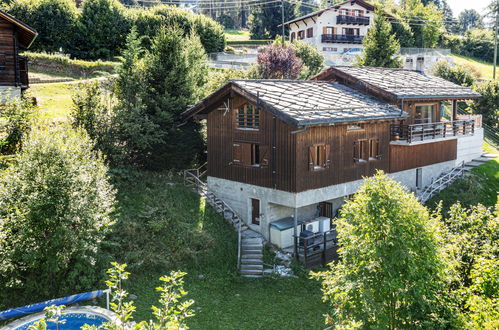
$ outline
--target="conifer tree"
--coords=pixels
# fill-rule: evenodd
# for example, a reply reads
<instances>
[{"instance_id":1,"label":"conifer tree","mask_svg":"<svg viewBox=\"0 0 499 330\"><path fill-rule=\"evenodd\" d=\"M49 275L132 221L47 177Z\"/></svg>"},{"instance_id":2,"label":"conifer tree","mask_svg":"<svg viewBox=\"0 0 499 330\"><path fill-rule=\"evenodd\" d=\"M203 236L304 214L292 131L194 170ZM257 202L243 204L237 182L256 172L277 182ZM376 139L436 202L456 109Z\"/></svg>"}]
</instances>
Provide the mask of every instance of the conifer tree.
<instances>
[{"instance_id":1,"label":"conifer tree","mask_svg":"<svg viewBox=\"0 0 499 330\"><path fill-rule=\"evenodd\" d=\"M363 43L364 49L361 55L358 59L358 65L363 66L385 67L394 68L401 66L400 59L395 55L400 49L400 44L393 33L391 25L385 17L382 12L378 10L375 15L374 23L368 32L367 36L364 38Z\"/></svg>"}]
</instances>

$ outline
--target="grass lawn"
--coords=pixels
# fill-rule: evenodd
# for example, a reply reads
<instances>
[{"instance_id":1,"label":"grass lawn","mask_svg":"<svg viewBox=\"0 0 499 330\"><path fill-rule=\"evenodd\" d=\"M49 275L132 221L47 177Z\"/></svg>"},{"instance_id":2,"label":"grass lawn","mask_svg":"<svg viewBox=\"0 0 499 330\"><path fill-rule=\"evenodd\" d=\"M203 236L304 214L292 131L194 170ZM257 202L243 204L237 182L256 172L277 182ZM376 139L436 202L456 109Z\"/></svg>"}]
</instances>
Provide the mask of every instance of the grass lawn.
<instances>
[{"instance_id":1,"label":"grass lawn","mask_svg":"<svg viewBox=\"0 0 499 330\"><path fill-rule=\"evenodd\" d=\"M250 36L249 31L239 30L225 30L225 32L226 40L231 41L243 41L250 40Z\"/></svg>"},{"instance_id":2,"label":"grass lawn","mask_svg":"<svg viewBox=\"0 0 499 330\"><path fill-rule=\"evenodd\" d=\"M327 306L321 302L320 284L304 275L297 278L244 278L239 276L236 269L237 237L235 231L193 192L181 184L174 184L179 180L173 175L143 172L134 172L130 175L125 171L124 179L117 180L119 221L109 239L111 260L126 262L132 275L126 284L127 290L137 296L135 320L143 320L151 317L150 305L157 304L158 295L154 289L159 283L158 278L172 270L181 270L187 272L185 288L189 291L188 298L195 300L194 308L196 315L187 322L192 329L322 329Z\"/></svg>"},{"instance_id":3,"label":"grass lawn","mask_svg":"<svg viewBox=\"0 0 499 330\"><path fill-rule=\"evenodd\" d=\"M460 201L462 205L467 206L475 205L479 203L489 207L494 206L497 200L499 189L499 157L472 169L471 174L467 177L457 180L448 187L430 199L426 204L431 207L434 208L439 201L442 200L444 214L454 202Z\"/></svg>"},{"instance_id":4,"label":"grass lawn","mask_svg":"<svg viewBox=\"0 0 499 330\"><path fill-rule=\"evenodd\" d=\"M72 96L74 89L77 85L73 83L47 83L45 84L32 84L29 90L32 96L36 97L40 110L40 115L42 119L46 119L59 121L66 120L70 109L72 105Z\"/></svg>"},{"instance_id":5,"label":"grass lawn","mask_svg":"<svg viewBox=\"0 0 499 330\"><path fill-rule=\"evenodd\" d=\"M493 65L487 62L482 61L469 57L467 57L459 55L452 54L452 58L453 57L456 64L467 64L472 66L476 68L481 74L481 78L486 79L492 79L493 75Z\"/></svg>"}]
</instances>

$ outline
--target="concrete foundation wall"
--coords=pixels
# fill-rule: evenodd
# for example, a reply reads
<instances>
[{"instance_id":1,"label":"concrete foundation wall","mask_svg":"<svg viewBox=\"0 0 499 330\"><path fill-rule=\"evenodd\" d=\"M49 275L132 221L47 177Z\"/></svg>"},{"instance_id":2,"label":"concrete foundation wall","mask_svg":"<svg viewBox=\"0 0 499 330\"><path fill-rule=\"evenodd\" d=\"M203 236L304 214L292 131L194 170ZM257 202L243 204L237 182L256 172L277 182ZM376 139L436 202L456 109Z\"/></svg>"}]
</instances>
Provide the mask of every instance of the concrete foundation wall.
<instances>
[{"instance_id":1,"label":"concrete foundation wall","mask_svg":"<svg viewBox=\"0 0 499 330\"><path fill-rule=\"evenodd\" d=\"M20 87L0 86L0 104L4 104L7 100L11 100L17 98L21 96L21 89Z\"/></svg>"},{"instance_id":2,"label":"concrete foundation wall","mask_svg":"<svg viewBox=\"0 0 499 330\"><path fill-rule=\"evenodd\" d=\"M269 224L274 221L294 215L294 209L297 208L298 220L309 220L318 216L317 206L319 202L329 202L333 204L333 215L340 208L347 196L355 193L364 180L358 180L346 183L296 193L292 193L213 177L208 177L208 185L209 189L231 206L253 230L262 233L267 239L269 232ZM457 144L457 159L449 161L422 167L422 184L420 188L428 186L432 181L459 164L463 161L469 161L480 156L482 152L483 130L477 129L474 136L459 137ZM416 168L389 174L390 177L404 185L410 191L416 191ZM251 225L251 199L260 199L260 225Z\"/></svg>"},{"instance_id":3,"label":"concrete foundation wall","mask_svg":"<svg viewBox=\"0 0 499 330\"><path fill-rule=\"evenodd\" d=\"M484 133L483 128L478 128L480 129L475 129L474 135L470 136L463 137L459 137L457 143L457 154L456 165L460 165L463 161L468 162L476 158L480 157L483 152L482 146Z\"/></svg>"}]
</instances>

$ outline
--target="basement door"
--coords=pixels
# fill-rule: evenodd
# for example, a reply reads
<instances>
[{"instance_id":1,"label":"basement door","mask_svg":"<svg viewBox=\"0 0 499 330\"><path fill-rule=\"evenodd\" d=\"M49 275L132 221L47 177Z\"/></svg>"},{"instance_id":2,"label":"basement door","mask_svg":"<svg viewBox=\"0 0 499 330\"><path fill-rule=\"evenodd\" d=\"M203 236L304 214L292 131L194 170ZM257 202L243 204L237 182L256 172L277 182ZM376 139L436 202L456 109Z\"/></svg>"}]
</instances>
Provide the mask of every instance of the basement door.
<instances>
[{"instance_id":1,"label":"basement door","mask_svg":"<svg viewBox=\"0 0 499 330\"><path fill-rule=\"evenodd\" d=\"M252 213L251 211L252 224L259 225L260 223L259 219L260 215L260 201L257 199L251 199L251 203Z\"/></svg>"}]
</instances>

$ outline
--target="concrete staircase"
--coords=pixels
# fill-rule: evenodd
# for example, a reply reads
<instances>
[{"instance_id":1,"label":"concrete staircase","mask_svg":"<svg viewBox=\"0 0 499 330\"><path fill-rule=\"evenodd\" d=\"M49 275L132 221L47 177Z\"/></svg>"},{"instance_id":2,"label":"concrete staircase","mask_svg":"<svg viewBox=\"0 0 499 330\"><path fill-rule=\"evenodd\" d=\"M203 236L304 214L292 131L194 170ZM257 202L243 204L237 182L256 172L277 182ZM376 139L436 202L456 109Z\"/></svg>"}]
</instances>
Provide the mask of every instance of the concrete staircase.
<instances>
[{"instance_id":1,"label":"concrete staircase","mask_svg":"<svg viewBox=\"0 0 499 330\"><path fill-rule=\"evenodd\" d=\"M184 173L184 179L186 184L195 188L199 195L205 199L207 203L213 207L238 233L238 265L241 275L247 277L261 277L263 274L263 238L260 234L250 230L239 215L226 203L212 192L208 190L207 184L198 177L199 170L186 170Z\"/></svg>"},{"instance_id":2,"label":"concrete staircase","mask_svg":"<svg viewBox=\"0 0 499 330\"><path fill-rule=\"evenodd\" d=\"M495 154L483 154L481 157L474 159L470 162L464 163L448 171L443 173L435 180L433 180L431 184L423 189L418 195L421 203L425 203L432 197L439 192L444 189L448 186L458 178L463 176L469 173L473 168L481 165L490 160L499 156Z\"/></svg>"},{"instance_id":3,"label":"concrete staircase","mask_svg":"<svg viewBox=\"0 0 499 330\"><path fill-rule=\"evenodd\" d=\"M244 233L241 243L241 259L240 272L242 276L249 277L261 277L263 274L263 238L258 234L252 231ZM251 232L255 233L257 235L253 235Z\"/></svg>"}]
</instances>

